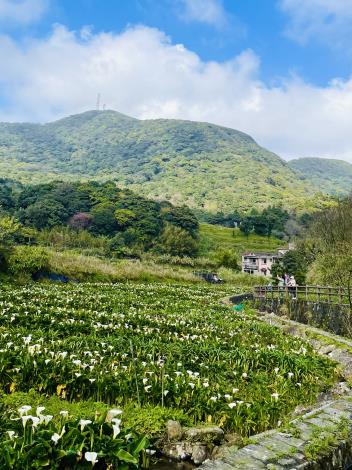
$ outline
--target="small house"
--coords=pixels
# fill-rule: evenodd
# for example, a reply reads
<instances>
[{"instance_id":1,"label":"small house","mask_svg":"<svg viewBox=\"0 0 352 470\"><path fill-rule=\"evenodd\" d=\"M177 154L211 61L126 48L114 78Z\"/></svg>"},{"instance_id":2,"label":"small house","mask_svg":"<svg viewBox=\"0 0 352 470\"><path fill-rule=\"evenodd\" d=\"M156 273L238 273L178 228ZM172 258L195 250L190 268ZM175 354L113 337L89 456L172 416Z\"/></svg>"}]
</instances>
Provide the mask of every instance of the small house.
<instances>
[{"instance_id":1,"label":"small house","mask_svg":"<svg viewBox=\"0 0 352 470\"><path fill-rule=\"evenodd\" d=\"M279 249L277 253L259 252L249 252L242 255L242 272L252 274L264 276L271 276L271 272L272 266L276 261L284 256L284 254L288 252L291 247L287 249Z\"/></svg>"},{"instance_id":2,"label":"small house","mask_svg":"<svg viewBox=\"0 0 352 470\"><path fill-rule=\"evenodd\" d=\"M260 253L245 253L242 257L242 272L252 274L267 276L271 276L271 269L274 262L278 259L278 255L274 255L273 253Z\"/></svg>"}]
</instances>

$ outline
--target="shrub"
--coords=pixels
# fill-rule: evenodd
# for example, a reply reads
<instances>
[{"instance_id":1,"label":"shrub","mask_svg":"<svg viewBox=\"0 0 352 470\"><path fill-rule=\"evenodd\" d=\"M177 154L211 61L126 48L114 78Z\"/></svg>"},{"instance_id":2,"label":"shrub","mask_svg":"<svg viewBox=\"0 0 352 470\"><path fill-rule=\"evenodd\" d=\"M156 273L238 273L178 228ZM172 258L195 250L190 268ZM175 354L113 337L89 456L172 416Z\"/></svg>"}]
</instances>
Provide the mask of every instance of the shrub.
<instances>
[{"instance_id":1,"label":"shrub","mask_svg":"<svg viewBox=\"0 0 352 470\"><path fill-rule=\"evenodd\" d=\"M198 250L198 243L188 232L183 229L174 226L170 224L167 224L160 238L161 248L163 252L173 256L188 256L192 257L197 255Z\"/></svg>"},{"instance_id":2,"label":"shrub","mask_svg":"<svg viewBox=\"0 0 352 470\"><path fill-rule=\"evenodd\" d=\"M215 257L219 267L220 266L221 266L239 271L240 269L238 263L237 255L234 251L230 250L221 250L217 252Z\"/></svg>"},{"instance_id":3,"label":"shrub","mask_svg":"<svg viewBox=\"0 0 352 470\"><path fill-rule=\"evenodd\" d=\"M17 246L10 254L7 260L9 272L14 275L31 274L48 269L48 254L46 250L40 247Z\"/></svg>"},{"instance_id":4,"label":"shrub","mask_svg":"<svg viewBox=\"0 0 352 470\"><path fill-rule=\"evenodd\" d=\"M165 431L166 424L168 420L175 420L184 426L190 426L194 424L191 418L185 414L185 412L179 409L162 407L160 406L152 406L148 405L143 407L132 405L125 408L126 424L127 427L132 429L139 434L145 434L149 437L154 437L161 434Z\"/></svg>"}]
</instances>

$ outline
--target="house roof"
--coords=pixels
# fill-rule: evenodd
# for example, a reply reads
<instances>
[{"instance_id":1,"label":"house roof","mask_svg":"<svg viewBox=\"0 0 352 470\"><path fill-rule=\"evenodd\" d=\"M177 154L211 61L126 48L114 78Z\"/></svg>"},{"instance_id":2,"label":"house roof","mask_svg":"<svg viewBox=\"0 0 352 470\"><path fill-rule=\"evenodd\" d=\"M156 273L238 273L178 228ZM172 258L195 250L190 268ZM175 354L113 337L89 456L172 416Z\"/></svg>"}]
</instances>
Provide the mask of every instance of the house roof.
<instances>
[{"instance_id":1,"label":"house roof","mask_svg":"<svg viewBox=\"0 0 352 470\"><path fill-rule=\"evenodd\" d=\"M259 252L254 253L252 252L247 252L249 253L245 253L241 256L246 257L276 257L277 255L277 253Z\"/></svg>"}]
</instances>

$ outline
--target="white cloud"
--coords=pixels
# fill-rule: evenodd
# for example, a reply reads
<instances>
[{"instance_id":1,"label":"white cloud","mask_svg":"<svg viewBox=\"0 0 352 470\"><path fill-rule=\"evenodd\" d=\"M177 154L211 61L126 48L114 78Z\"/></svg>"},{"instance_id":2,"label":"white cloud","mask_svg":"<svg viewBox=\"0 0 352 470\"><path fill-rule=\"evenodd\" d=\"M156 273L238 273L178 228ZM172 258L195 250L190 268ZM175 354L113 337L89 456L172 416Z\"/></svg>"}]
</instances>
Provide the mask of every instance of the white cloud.
<instances>
[{"instance_id":1,"label":"white cloud","mask_svg":"<svg viewBox=\"0 0 352 470\"><path fill-rule=\"evenodd\" d=\"M182 20L189 21L194 21L204 23L218 27L222 28L227 25L227 14L225 10L223 5L222 0L179 0L179 4L181 5L182 9L180 12L180 16Z\"/></svg>"},{"instance_id":2,"label":"white cloud","mask_svg":"<svg viewBox=\"0 0 352 470\"><path fill-rule=\"evenodd\" d=\"M38 20L43 14L47 8L48 4L48 0L0 0L0 24L4 24L9 22L12 23L28 24Z\"/></svg>"},{"instance_id":3,"label":"white cloud","mask_svg":"<svg viewBox=\"0 0 352 470\"><path fill-rule=\"evenodd\" d=\"M0 113L0 120L30 120L45 121L94 108L97 94L101 93L103 102L110 108L140 118L178 118L207 121L227 126L247 132L268 148L284 156L320 156L352 159L352 80L335 80L325 87L314 86L292 77L275 87L269 87L259 79L260 61L253 51L247 50L227 62L204 62L194 53L181 45L174 45L161 31L144 27L131 28L120 34L106 33L94 34L85 29L79 34L69 31L62 26L56 26L49 38L19 44L5 36L0 37L0 59L7 65L0 70L0 99L3 103Z\"/></svg>"},{"instance_id":4,"label":"white cloud","mask_svg":"<svg viewBox=\"0 0 352 470\"><path fill-rule=\"evenodd\" d=\"M287 35L298 42L303 44L311 40L327 43L332 47L343 47L348 41L350 44L352 33L352 0L280 0L279 4L282 11L288 15L290 20L286 30Z\"/></svg>"}]
</instances>

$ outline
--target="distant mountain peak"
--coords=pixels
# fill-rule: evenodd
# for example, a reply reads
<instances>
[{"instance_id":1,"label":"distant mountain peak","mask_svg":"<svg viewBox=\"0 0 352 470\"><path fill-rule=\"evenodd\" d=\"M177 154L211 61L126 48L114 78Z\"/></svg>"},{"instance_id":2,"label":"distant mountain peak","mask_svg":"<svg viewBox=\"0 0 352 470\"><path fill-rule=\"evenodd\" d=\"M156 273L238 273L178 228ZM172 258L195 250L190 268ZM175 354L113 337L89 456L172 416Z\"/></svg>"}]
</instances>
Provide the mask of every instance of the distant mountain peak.
<instances>
[{"instance_id":1,"label":"distant mountain peak","mask_svg":"<svg viewBox=\"0 0 352 470\"><path fill-rule=\"evenodd\" d=\"M343 160L324 158L308 157L310 158L300 158L289 161L289 166L301 176L301 177L317 187L320 187L325 192L332 195L338 195L342 196L351 193L352 189L352 164Z\"/></svg>"}]
</instances>

